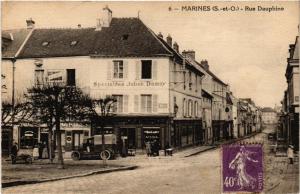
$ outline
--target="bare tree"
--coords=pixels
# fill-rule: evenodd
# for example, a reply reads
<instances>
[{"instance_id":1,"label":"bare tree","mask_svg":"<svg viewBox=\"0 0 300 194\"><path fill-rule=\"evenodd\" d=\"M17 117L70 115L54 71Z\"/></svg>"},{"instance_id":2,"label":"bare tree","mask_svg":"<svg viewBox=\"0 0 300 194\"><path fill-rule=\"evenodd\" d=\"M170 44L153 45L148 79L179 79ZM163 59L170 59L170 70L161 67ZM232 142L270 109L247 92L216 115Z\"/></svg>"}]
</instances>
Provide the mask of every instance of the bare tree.
<instances>
[{"instance_id":1,"label":"bare tree","mask_svg":"<svg viewBox=\"0 0 300 194\"><path fill-rule=\"evenodd\" d=\"M91 109L91 102L88 96L84 94L80 89L74 86L67 86L60 84L51 83L40 86L35 86L29 89L27 97L28 101L31 105L34 113L34 117L42 122L47 124L49 131L48 137L49 149L49 156L51 161L53 161L53 147L52 143L53 129L55 127L56 136L57 142L58 160L59 164L59 168L64 168L64 161L62 152L61 139L61 129L60 131L61 122L75 122L79 119L85 122L88 122L88 119L84 117L88 115Z\"/></svg>"}]
</instances>

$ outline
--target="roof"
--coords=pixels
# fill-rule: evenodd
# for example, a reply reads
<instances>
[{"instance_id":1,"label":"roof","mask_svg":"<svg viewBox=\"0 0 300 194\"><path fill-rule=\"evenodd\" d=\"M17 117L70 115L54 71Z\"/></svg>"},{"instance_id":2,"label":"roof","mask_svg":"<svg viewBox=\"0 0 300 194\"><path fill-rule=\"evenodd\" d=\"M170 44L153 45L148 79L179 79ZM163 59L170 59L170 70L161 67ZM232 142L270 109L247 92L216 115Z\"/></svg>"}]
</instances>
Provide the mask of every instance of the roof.
<instances>
[{"instance_id":1,"label":"roof","mask_svg":"<svg viewBox=\"0 0 300 194\"><path fill-rule=\"evenodd\" d=\"M197 69L197 64L194 63L197 61L187 58L186 58L182 55L179 53L163 39L157 36L157 37L166 48L172 53L174 58L177 63L182 64L183 64L185 60L185 62L187 66L188 67L189 67L197 71L201 76L205 74L198 68Z\"/></svg>"},{"instance_id":2,"label":"roof","mask_svg":"<svg viewBox=\"0 0 300 194\"><path fill-rule=\"evenodd\" d=\"M170 56L171 54L158 40L155 34L150 31L147 27L140 19L136 18L113 18L109 28L104 28L95 35L95 44L92 53L107 56L162 56Z\"/></svg>"},{"instance_id":3,"label":"roof","mask_svg":"<svg viewBox=\"0 0 300 194\"><path fill-rule=\"evenodd\" d=\"M19 56L21 58L51 57L74 56L88 56L91 49L91 45L93 45L94 39L95 28L85 28L79 29L35 29L25 45ZM71 46L71 41L77 41L76 45Z\"/></svg>"},{"instance_id":4,"label":"roof","mask_svg":"<svg viewBox=\"0 0 300 194\"><path fill-rule=\"evenodd\" d=\"M208 94L210 93L203 89L201 90L202 92L202 97L208 98L211 99L214 97L210 94Z\"/></svg>"},{"instance_id":5,"label":"roof","mask_svg":"<svg viewBox=\"0 0 300 194\"><path fill-rule=\"evenodd\" d=\"M269 107L264 107L264 109L263 107L261 111L264 112L277 112L275 110Z\"/></svg>"},{"instance_id":6,"label":"roof","mask_svg":"<svg viewBox=\"0 0 300 194\"><path fill-rule=\"evenodd\" d=\"M207 69L200 63L196 61L196 63L200 66L211 76L212 76L213 79L219 83L226 86L229 85L225 83L220 79L213 73L208 69Z\"/></svg>"},{"instance_id":7,"label":"roof","mask_svg":"<svg viewBox=\"0 0 300 194\"><path fill-rule=\"evenodd\" d=\"M3 30L2 33L2 41L4 37L5 40L6 38L4 49L3 47L2 54L2 58L14 58L17 53L24 42L29 34L31 30L27 29L15 29L13 30Z\"/></svg>"},{"instance_id":8,"label":"roof","mask_svg":"<svg viewBox=\"0 0 300 194\"><path fill-rule=\"evenodd\" d=\"M90 56L88 55L106 57L139 57L162 56L169 56L173 55L163 46L152 32L145 26L139 18L113 18L109 27L102 27L102 29L98 31L94 30L97 28L57 29L35 29L26 44L24 48L20 54L20 58L58 57L71 56ZM72 42L76 44L71 45Z\"/></svg>"}]
</instances>

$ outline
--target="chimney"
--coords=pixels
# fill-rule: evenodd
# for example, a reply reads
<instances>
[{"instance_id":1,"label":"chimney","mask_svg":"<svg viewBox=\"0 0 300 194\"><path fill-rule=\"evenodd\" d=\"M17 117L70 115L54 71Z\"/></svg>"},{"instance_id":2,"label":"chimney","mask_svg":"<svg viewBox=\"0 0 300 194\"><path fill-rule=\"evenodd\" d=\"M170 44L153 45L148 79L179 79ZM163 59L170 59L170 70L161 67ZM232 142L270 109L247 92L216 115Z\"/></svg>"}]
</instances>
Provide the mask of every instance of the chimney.
<instances>
[{"instance_id":1,"label":"chimney","mask_svg":"<svg viewBox=\"0 0 300 194\"><path fill-rule=\"evenodd\" d=\"M173 48L177 53L179 53L179 45L175 42L174 41Z\"/></svg>"},{"instance_id":2,"label":"chimney","mask_svg":"<svg viewBox=\"0 0 300 194\"><path fill-rule=\"evenodd\" d=\"M195 51L194 50L190 50L186 51L184 50L182 53L183 56L186 57L190 58L191 59L195 60Z\"/></svg>"},{"instance_id":3,"label":"chimney","mask_svg":"<svg viewBox=\"0 0 300 194\"><path fill-rule=\"evenodd\" d=\"M109 8L108 6L107 6L103 8L101 13L100 14L100 18L97 18L96 30L99 31L103 28L101 27L109 27L112 19L112 12Z\"/></svg>"},{"instance_id":4,"label":"chimney","mask_svg":"<svg viewBox=\"0 0 300 194\"><path fill-rule=\"evenodd\" d=\"M30 19L26 20L27 25L27 29L33 29L35 26L35 22L31 19L33 18L28 18Z\"/></svg>"},{"instance_id":5,"label":"chimney","mask_svg":"<svg viewBox=\"0 0 300 194\"><path fill-rule=\"evenodd\" d=\"M209 68L208 61L206 60L202 60L200 64L204 67L205 70L209 70Z\"/></svg>"},{"instance_id":6,"label":"chimney","mask_svg":"<svg viewBox=\"0 0 300 194\"><path fill-rule=\"evenodd\" d=\"M159 32L158 35L159 38L163 39L163 36L161 32Z\"/></svg>"},{"instance_id":7,"label":"chimney","mask_svg":"<svg viewBox=\"0 0 300 194\"><path fill-rule=\"evenodd\" d=\"M168 45L172 47L172 38L169 33L166 39Z\"/></svg>"}]
</instances>

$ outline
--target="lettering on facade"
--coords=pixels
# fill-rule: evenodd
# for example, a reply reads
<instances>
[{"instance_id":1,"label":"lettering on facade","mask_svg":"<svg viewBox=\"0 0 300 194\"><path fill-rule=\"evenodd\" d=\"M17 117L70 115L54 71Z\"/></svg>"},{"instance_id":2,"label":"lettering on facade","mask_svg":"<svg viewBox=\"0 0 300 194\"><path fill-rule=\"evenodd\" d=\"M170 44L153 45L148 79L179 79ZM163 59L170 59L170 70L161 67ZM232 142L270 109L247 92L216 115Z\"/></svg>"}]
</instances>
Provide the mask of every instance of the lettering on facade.
<instances>
[{"instance_id":1,"label":"lettering on facade","mask_svg":"<svg viewBox=\"0 0 300 194\"><path fill-rule=\"evenodd\" d=\"M138 86L145 87L151 86L152 87L163 87L167 85L167 83L165 82L146 81L139 81L129 82L113 81L111 82L93 82L93 86L96 87L108 87L106 86L115 87L134 87Z\"/></svg>"}]
</instances>

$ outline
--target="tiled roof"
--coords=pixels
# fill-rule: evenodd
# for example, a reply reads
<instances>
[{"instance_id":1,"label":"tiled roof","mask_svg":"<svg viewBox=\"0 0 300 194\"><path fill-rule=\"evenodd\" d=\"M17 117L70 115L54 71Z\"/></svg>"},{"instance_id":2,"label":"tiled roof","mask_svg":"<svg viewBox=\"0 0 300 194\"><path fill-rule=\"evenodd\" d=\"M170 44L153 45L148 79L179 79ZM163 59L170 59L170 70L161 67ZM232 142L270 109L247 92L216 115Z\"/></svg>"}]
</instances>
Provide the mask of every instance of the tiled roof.
<instances>
[{"instance_id":1,"label":"tiled roof","mask_svg":"<svg viewBox=\"0 0 300 194\"><path fill-rule=\"evenodd\" d=\"M94 39L95 28L83 28L81 29L35 29L25 45L19 56L21 58L49 57L75 56L88 56L92 45L93 45ZM71 45L72 41L77 41L76 45Z\"/></svg>"},{"instance_id":2,"label":"tiled roof","mask_svg":"<svg viewBox=\"0 0 300 194\"><path fill-rule=\"evenodd\" d=\"M200 66L211 76L212 76L213 79L219 83L226 86L229 85L225 83L220 79L213 73L208 69L204 69L206 68L200 63L196 61L196 63Z\"/></svg>"},{"instance_id":3,"label":"tiled roof","mask_svg":"<svg viewBox=\"0 0 300 194\"><path fill-rule=\"evenodd\" d=\"M26 29L16 29L12 30L3 30L2 33L2 40L3 38L7 40L4 47L2 51L2 58L11 58L15 57L15 56L23 43L30 32L30 30Z\"/></svg>"},{"instance_id":4,"label":"tiled roof","mask_svg":"<svg viewBox=\"0 0 300 194\"><path fill-rule=\"evenodd\" d=\"M102 56L162 56L166 55L170 56L172 54L159 42L154 33L152 33L142 21L137 18L113 18L109 28L104 28L95 35L95 43L93 49L91 53Z\"/></svg>"},{"instance_id":5,"label":"tiled roof","mask_svg":"<svg viewBox=\"0 0 300 194\"><path fill-rule=\"evenodd\" d=\"M106 57L134 57L171 56L171 53L161 44L153 33L137 18L113 18L109 27L102 27L102 29L98 31L93 28L63 29L35 29L32 34L21 53L19 58L48 57L79 56L90 56L88 55Z\"/></svg>"}]
</instances>

